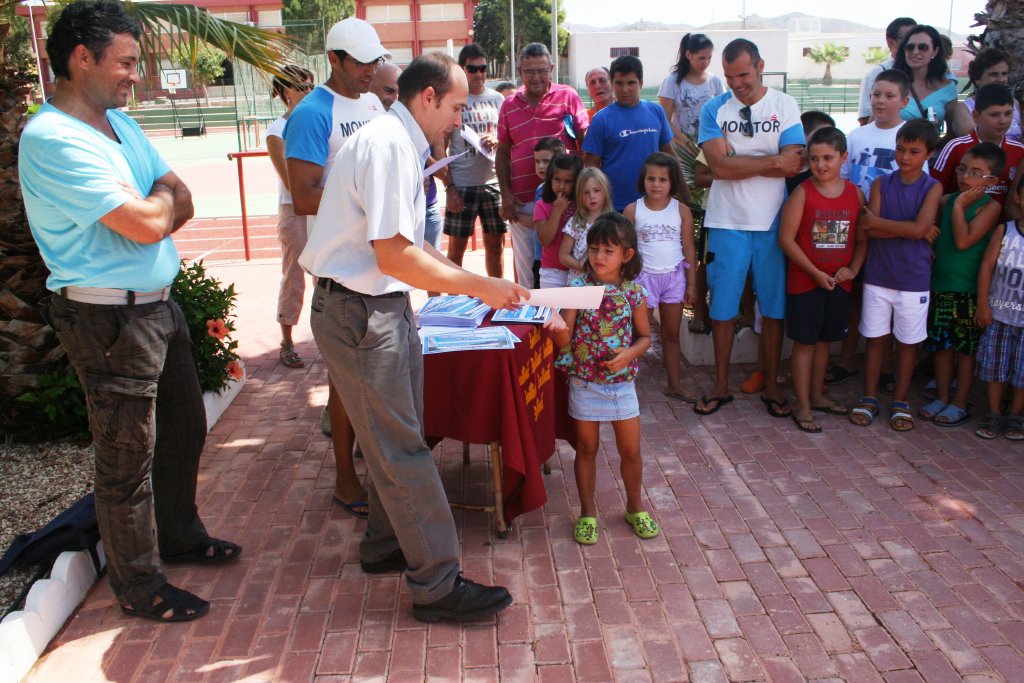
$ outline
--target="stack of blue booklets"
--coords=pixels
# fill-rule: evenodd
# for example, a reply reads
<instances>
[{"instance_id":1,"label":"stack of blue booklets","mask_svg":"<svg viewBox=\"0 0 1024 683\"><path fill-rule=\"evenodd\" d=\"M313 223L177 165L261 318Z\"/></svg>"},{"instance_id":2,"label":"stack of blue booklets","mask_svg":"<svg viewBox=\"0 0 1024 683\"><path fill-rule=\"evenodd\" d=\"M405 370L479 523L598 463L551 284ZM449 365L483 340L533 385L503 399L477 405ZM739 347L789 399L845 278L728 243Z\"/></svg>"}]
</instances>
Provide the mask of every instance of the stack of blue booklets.
<instances>
[{"instance_id":1,"label":"stack of blue booklets","mask_svg":"<svg viewBox=\"0 0 1024 683\"><path fill-rule=\"evenodd\" d=\"M419 322L421 326L433 326L466 328L479 327L491 308L478 299L462 295L431 296L419 311Z\"/></svg>"},{"instance_id":2,"label":"stack of blue booklets","mask_svg":"<svg viewBox=\"0 0 1024 683\"><path fill-rule=\"evenodd\" d=\"M519 324L523 323L532 324L543 324L551 317L551 308L542 306L540 307L528 305L523 305L519 308L514 310L501 309L496 311L492 317L492 322L496 323Z\"/></svg>"}]
</instances>

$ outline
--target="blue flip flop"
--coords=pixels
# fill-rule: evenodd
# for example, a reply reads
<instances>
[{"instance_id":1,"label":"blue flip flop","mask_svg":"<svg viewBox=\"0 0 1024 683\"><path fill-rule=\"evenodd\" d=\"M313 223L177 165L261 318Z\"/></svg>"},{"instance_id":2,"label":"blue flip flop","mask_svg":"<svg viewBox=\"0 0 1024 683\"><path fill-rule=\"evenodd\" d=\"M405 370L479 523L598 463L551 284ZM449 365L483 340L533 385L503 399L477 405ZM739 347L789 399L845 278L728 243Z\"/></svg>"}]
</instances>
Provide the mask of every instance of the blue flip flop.
<instances>
[{"instance_id":1,"label":"blue flip flop","mask_svg":"<svg viewBox=\"0 0 1024 683\"><path fill-rule=\"evenodd\" d=\"M368 519L368 503L364 501L354 501L350 503L346 503L336 496L332 496L332 503L341 507L354 516L361 519Z\"/></svg>"},{"instance_id":2,"label":"blue flip flop","mask_svg":"<svg viewBox=\"0 0 1024 683\"><path fill-rule=\"evenodd\" d=\"M955 427L964 424L970 420L970 416L967 411L952 404L948 404L939 413L935 415L934 424L943 427Z\"/></svg>"}]
</instances>

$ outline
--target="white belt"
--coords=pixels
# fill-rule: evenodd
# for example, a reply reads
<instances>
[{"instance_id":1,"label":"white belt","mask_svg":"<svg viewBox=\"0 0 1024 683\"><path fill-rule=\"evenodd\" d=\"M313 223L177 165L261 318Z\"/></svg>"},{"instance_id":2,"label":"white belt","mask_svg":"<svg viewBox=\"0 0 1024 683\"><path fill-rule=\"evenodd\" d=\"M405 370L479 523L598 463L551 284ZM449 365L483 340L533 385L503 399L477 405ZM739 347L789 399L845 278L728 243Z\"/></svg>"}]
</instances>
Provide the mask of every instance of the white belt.
<instances>
[{"instance_id":1,"label":"white belt","mask_svg":"<svg viewBox=\"0 0 1024 683\"><path fill-rule=\"evenodd\" d=\"M168 286L160 290L148 292L139 292L123 289L100 288L67 286L61 288L60 293L67 300L85 303L107 305L136 305L168 300L172 289Z\"/></svg>"}]
</instances>

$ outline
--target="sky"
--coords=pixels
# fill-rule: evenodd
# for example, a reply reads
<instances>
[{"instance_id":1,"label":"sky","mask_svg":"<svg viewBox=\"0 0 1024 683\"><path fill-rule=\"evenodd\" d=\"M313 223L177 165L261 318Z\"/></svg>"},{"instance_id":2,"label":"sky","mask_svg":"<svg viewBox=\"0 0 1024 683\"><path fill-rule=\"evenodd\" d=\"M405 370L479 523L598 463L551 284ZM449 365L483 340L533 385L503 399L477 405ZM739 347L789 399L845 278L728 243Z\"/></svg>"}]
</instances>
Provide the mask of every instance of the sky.
<instances>
[{"instance_id":1,"label":"sky","mask_svg":"<svg viewBox=\"0 0 1024 683\"><path fill-rule=\"evenodd\" d=\"M950 22L950 8L952 4L952 31L966 35L981 30L970 28L974 22L973 14L984 10L986 0L903 0L897 4L890 0L824 1L820 0L745 0L713 0L709 2L667 2L661 0L564 0L568 21L597 26L610 26L621 23L629 23L645 19L666 23L683 23L700 26L713 22L735 20L742 16L744 3L748 15L756 14L766 18L797 12L817 16L850 20L883 29L890 20L899 16L909 16L921 23L931 24L944 33ZM899 14L892 13L897 6Z\"/></svg>"}]
</instances>

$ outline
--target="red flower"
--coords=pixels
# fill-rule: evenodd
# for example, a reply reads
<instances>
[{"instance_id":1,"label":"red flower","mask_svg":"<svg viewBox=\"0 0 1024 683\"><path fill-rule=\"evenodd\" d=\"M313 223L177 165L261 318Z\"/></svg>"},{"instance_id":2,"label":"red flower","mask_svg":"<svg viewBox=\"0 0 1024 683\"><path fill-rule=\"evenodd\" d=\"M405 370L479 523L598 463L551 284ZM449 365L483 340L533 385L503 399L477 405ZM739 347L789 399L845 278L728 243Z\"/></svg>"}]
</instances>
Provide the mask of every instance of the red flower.
<instances>
[{"instance_id":1,"label":"red flower","mask_svg":"<svg viewBox=\"0 0 1024 683\"><path fill-rule=\"evenodd\" d=\"M229 333L229 331L224 320L222 319L218 319L216 320L210 320L206 321L207 330L209 335L220 340L224 339Z\"/></svg>"},{"instance_id":2,"label":"red flower","mask_svg":"<svg viewBox=\"0 0 1024 683\"><path fill-rule=\"evenodd\" d=\"M245 375L244 369L238 360L232 360L227 364L226 368L230 376L234 379L240 381Z\"/></svg>"}]
</instances>

